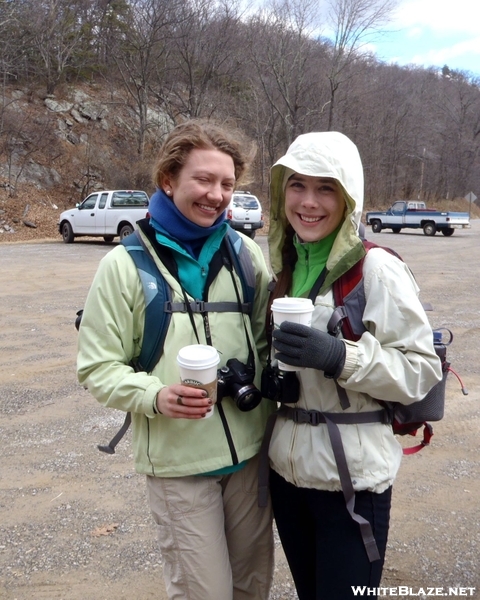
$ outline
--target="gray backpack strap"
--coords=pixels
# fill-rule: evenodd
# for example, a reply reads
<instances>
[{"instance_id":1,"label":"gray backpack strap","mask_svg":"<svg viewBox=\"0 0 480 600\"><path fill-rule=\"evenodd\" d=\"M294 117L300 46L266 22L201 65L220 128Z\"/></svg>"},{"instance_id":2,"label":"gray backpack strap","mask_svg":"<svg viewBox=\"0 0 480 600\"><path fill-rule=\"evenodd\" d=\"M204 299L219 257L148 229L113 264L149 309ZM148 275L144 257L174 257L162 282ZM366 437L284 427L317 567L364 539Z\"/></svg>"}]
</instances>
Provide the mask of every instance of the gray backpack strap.
<instances>
[{"instance_id":1,"label":"gray backpack strap","mask_svg":"<svg viewBox=\"0 0 480 600\"><path fill-rule=\"evenodd\" d=\"M355 288L343 299L343 304L337 306L331 316L327 324L327 331L332 335L337 336L342 330L342 325L345 319L348 319L348 323L351 329L353 334L351 338L346 335L347 339L359 339L366 329L363 323L363 315L366 304L363 277Z\"/></svg>"},{"instance_id":2,"label":"gray backpack strap","mask_svg":"<svg viewBox=\"0 0 480 600\"><path fill-rule=\"evenodd\" d=\"M258 506L263 508L267 506L269 494L269 473L270 469L269 456L269 448L271 439L279 411L277 411L269 415L259 453L258 488Z\"/></svg>"},{"instance_id":3,"label":"gray backpack strap","mask_svg":"<svg viewBox=\"0 0 480 600\"><path fill-rule=\"evenodd\" d=\"M338 384L337 380L334 380L341 407L344 410L348 409L351 405L348 396L347 391L342 387Z\"/></svg>"},{"instance_id":4,"label":"gray backpack strap","mask_svg":"<svg viewBox=\"0 0 480 600\"><path fill-rule=\"evenodd\" d=\"M345 499L347 509L352 519L359 525L362 537L369 561L373 562L380 559L380 555L378 549L370 522L360 515L355 512L355 493L349 472L340 432L337 424L329 418L325 416L328 431L338 471L343 494Z\"/></svg>"},{"instance_id":5,"label":"gray backpack strap","mask_svg":"<svg viewBox=\"0 0 480 600\"><path fill-rule=\"evenodd\" d=\"M186 313L189 305L191 312L195 313L214 312L240 312L249 315L251 311L251 307L250 303L241 303L240 305L236 302L206 302L199 300L195 300L186 304L185 302L175 303L166 301L164 310L166 313L181 312Z\"/></svg>"},{"instance_id":6,"label":"gray backpack strap","mask_svg":"<svg viewBox=\"0 0 480 600\"><path fill-rule=\"evenodd\" d=\"M318 411L283 406L274 414L297 422L317 426L321 423L326 424L332 448L347 509L351 517L359 526L369 561L371 562L381 559L371 525L365 518L355 512L355 493L347 462L338 424L381 423L389 423L387 411L383 410L359 413L325 413ZM262 472L259 476L259 481L261 476L263 482L266 476ZM262 446L266 443L264 438Z\"/></svg>"},{"instance_id":7,"label":"gray backpack strap","mask_svg":"<svg viewBox=\"0 0 480 600\"><path fill-rule=\"evenodd\" d=\"M293 421L297 423L309 424L316 427L320 424L326 424L328 419L336 424L359 424L374 423L391 424L386 410L382 409L374 411L351 413L328 413L315 410L309 410L296 407L289 407L283 404L278 410L276 414Z\"/></svg>"}]
</instances>

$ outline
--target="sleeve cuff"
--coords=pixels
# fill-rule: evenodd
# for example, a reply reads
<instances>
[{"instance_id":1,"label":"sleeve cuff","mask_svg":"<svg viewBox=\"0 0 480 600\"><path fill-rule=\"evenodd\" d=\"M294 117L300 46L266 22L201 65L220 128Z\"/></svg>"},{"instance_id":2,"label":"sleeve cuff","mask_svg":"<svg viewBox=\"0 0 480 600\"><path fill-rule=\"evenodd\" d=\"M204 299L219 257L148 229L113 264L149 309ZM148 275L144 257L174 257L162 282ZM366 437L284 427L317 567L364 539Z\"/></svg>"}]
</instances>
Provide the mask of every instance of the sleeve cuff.
<instances>
[{"instance_id":1,"label":"sleeve cuff","mask_svg":"<svg viewBox=\"0 0 480 600\"><path fill-rule=\"evenodd\" d=\"M145 413L147 417L151 418L162 413L158 410L157 405L157 396L160 391L166 386L162 385L159 386L151 384L145 392L144 405L145 409Z\"/></svg>"},{"instance_id":2,"label":"sleeve cuff","mask_svg":"<svg viewBox=\"0 0 480 600\"><path fill-rule=\"evenodd\" d=\"M346 349L345 362L343 369L338 379L342 379L346 380L352 376L356 370L358 362L358 345L354 342L347 340L342 340L345 344Z\"/></svg>"}]
</instances>

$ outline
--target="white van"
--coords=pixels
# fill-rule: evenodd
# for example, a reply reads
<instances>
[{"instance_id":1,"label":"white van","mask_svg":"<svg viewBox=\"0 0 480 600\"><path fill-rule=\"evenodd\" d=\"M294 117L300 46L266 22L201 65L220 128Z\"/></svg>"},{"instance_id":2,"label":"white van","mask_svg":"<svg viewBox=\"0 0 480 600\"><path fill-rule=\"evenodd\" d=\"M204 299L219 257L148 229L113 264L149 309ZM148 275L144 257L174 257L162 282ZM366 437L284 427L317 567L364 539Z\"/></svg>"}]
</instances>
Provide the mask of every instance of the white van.
<instances>
[{"instance_id":1,"label":"white van","mask_svg":"<svg viewBox=\"0 0 480 600\"><path fill-rule=\"evenodd\" d=\"M227 209L227 219L233 229L240 231L253 239L256 231L264 226L262 210L260 202L256 196L247 191L235 191L233 195L230 203Z\"/></svg>"}]
</instances>

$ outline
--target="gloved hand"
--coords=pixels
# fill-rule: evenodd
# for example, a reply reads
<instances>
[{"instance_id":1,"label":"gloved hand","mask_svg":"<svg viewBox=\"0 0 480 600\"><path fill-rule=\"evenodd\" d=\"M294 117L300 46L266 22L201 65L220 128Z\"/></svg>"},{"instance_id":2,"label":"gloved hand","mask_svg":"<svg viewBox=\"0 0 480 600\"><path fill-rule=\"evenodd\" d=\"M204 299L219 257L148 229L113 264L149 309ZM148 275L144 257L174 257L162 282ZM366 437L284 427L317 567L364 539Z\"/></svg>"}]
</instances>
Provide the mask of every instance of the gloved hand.
<instances>
[{"instance_id":1,"label":"gloved hand","mask_svg":"<svg viewBox=\"0 0 480 600\"><path fill-rule=\"evenodd\" d=\"M273 331L273 346L277 352L275 358L285 363L293 366L319 369L325 371L325 376L337 378L343 369L345 361L346 351L344 342L326 333L304 325L284 321L279 328Z\"/></svg>"}]
</instances>

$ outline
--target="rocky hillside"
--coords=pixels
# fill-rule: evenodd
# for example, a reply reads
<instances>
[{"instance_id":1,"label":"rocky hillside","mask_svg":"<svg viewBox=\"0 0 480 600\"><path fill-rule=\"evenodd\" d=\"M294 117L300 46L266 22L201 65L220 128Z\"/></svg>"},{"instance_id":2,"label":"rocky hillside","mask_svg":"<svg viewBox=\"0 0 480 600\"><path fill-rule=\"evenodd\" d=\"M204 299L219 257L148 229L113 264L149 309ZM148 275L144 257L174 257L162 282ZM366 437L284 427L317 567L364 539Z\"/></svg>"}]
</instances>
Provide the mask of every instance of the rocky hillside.
<instances>
[{"instance_id":1,"label":"rocky hillside","mask_svg":"<svg viewBox=\"0 0 480 600\"><path fill-rule=\"evenodd\" d=\"M138 120L134 110L118 92L93 84L60 89L54 97L46 97L26 89L11 88L6 91L1 127L0 146L0 242L57 237L57 218L61 211L74 205L95 189L143 189L149 193L153 192L150 177L152 158L165 130L170 124L167 116L149 111L148 132L144 149L145 160L139 160L137 128Z\"/></svg>"},{"instance_id":2,"label":"rocky hillside","mask_svg":"<svg viewBox=\"0 0 480 600\"><path fill-rule=\"evenodd\" d=\"M143 152L144 159L139 159L138 118L134 109L120 92L97 83L60 87L54 97L25 88L11 87L4 90L3 111L0 107L0 243L47 239L59 239L57 224L60 212L74 205L95 189L142 189L152 194L151 169L156 152L165 132L173 125L165 114L149 110L148 125ZM471 211L473 219L480 217L480 208L461 200L437 202L434 206L439 209ZM252 186L251 190L264 200L264 216L268 225L268 212L265 191ZM262 233L269 231L267 224Z\"/></svg>"}]
</instances>

